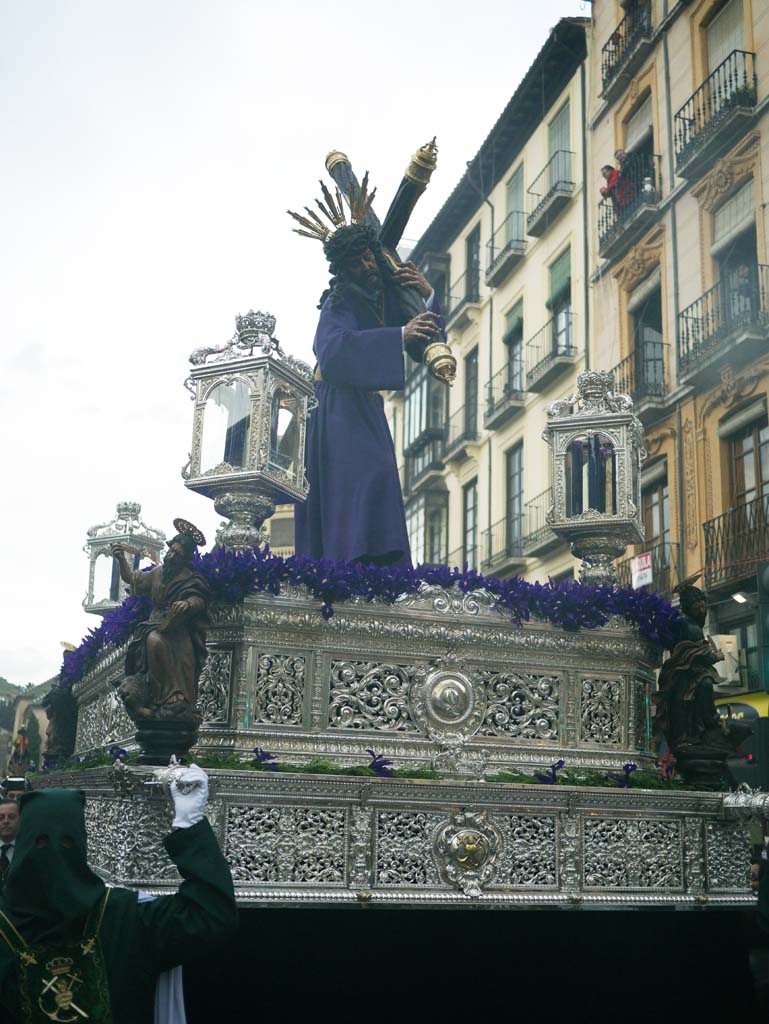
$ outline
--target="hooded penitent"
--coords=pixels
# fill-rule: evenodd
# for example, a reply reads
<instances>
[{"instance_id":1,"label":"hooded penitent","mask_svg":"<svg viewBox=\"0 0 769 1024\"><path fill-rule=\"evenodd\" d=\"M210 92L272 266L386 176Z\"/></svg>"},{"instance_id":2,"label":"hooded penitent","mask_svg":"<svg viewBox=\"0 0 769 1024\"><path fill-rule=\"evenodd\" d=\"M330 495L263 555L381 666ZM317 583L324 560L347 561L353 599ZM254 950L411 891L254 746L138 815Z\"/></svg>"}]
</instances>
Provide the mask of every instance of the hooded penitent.
<instances>
[{"instance_id":1,"label":"hooded penitent","mask_svg":"<svg viewBox=\"0 0 769 1024\"><path fill-rule=\"evenodd\" d=\"M12 862L0 902L0 932L3 942L16 953L21 1012L25 1021L73 1021L86 1019L104 1024L111 1020L107 980L98 940L98 931L109 894L104 884L88 867L83 793L74 789L27 793L20 800L21 820Z\"/></svg>"}]
</instances>

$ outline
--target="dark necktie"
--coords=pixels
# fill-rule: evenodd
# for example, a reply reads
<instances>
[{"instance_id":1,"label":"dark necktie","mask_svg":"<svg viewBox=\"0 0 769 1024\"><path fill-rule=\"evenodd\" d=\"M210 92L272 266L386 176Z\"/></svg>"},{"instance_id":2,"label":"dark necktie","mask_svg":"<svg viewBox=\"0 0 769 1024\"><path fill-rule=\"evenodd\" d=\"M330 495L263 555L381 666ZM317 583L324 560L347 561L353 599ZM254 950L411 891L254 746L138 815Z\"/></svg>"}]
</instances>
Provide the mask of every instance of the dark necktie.
<instances>
[{"instance_id":1,"label":"dark necktie","mask_svg":"<svg viewBox=\"0 0 769 1024\"><path fill-rule=\"evenodd\" d=\"M8 856L8 852L11 848L11 844L3 844L0 847L0 881L4 880L10 865L10 861Z\"/></svg>"}]
</instances>

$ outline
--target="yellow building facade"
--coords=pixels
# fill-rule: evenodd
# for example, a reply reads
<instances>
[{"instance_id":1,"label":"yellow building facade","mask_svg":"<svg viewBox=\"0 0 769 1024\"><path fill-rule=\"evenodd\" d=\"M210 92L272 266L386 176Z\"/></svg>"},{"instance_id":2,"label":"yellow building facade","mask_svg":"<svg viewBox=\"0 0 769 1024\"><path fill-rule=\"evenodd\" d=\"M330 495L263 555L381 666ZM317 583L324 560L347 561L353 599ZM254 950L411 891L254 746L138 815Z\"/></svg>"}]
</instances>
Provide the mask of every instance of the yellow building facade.
<instances>
[{"instance_id":1,"label":"yellow building facade","mask_svg":"<svg viewBox=\"0 0 769 1024\"><path fill-rule=\"evenodd\" d=\"M769 557L769 427L766 420L769 385L769 263L765 218L769 187L769 5L755 0L700 0L693 2L595 0L592 6L589 118L589 273L592 308L591 362L615 372L619 390L631 393L644 426L648 455L641 480L646 541L628 555L649 552L655 589L667 594L680 579L701 571L711 602L709 631L734 637L735 663L725 686L740 690L769 689L769 617L757 570ZM629 557L619 566L622 582L632 582Z\"/></svg>"},{"instance_id":2,"label":"yellow building facade","mask_svg":"<svg viewBox=\"0 0 769 1024\"><path fill-rule=\"evenodd\" d=\"M545 519L550 503L548 454L542 438L547 403L574 391L576 374L586 365L589 322L586 231L587 201L583 185L587 160L585 123L590 70L586 57L589 23L583 19L561 19L465 173L411 255L431 281L446 317L448 339L458 363L457 379L450 390L408 359L405 393L390 396L388 411L399 457L413 561L467 566L498 576L517 574L531 578L573 576L573 560L566 546L551 533Z\"/></svg>"}]
</instances>

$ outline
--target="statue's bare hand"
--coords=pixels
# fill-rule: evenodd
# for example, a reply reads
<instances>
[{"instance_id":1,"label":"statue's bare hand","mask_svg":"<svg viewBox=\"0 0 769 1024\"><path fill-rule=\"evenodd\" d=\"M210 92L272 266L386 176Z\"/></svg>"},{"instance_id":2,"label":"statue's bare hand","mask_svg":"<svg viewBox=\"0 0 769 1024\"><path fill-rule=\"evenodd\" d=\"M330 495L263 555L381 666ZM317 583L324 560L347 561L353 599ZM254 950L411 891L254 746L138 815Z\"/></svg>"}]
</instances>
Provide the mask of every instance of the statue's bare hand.
<instances>
[{"instance_id":1,"label":"statue's bare hand","mask_svg":"<svg viewBox=\"0 0 769 1024\"><path fill-rule=\"evenodd\" d=\"M185 600L175 601L171 606L170 611L171 615L175 616L181 614L189 609L189 602Z\"/></svg>"},{"instance_id":2,"label":"statue's bare hand","mask_svg":"<svg viewBox=\"0 0 769 1024\"><path fill-rule=\"evenodd\" d=\"M124 558L125 552L123 544L117 543L112 544L111 549L111 553L113 557L120 559Z\"/></svg>"},{"instance_id":3,"label":"statue's bare hand","mask_svg":"<svg viewBox=\"0 0 769 1024\"><path fill-rule=\"evenodd\" d=\"M417 339L429 341L434 339L439 335L440 331L437 322L437 318L436 314L429 312L425 312L418 315L411 320L405 325L404 332L404 341L407 342L411 340Z\"/></svg>"},{"instance_id":4,"label":"statue's bare hand","mask_svg":"<svg viewBox=\"0 0 769 1024\"><path fill-rule=\"evenodd\" d=\"M402 264L395 273L395 279L402 287L414 287L424 299L428 299L433 290L426 278L411 260Z\"/></svg>"}]
</instances>

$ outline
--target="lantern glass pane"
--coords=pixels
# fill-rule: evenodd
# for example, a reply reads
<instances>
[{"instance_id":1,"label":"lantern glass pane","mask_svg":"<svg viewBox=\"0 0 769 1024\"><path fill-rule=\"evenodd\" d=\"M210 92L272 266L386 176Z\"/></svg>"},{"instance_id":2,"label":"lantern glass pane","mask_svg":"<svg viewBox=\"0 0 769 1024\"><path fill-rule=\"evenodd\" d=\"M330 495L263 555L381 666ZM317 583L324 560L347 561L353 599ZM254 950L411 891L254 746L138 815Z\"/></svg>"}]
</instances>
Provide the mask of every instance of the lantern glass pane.
<instances>
[{"instance_id":1,"label":"lantern glass pane","mask_svg":"<svg viewBox=\"0 0 769 1024\"><path fill-rule=\"evenodd\" d=\"M568 445L565 462L566 484L566 518L580 516L588 509L609 515L616 514L616 454L613 443L609 437L600 433L589 433L572 439Z\"/></svg>"},{"instance_id":2,"label":"lantern glass pane","mask_svg":"<svg viewBox=\"0 0 769 1024\"><path fill-rule=\"evenodd\" d=\"M298 454L299 437L297 399L292 396L279 390L273 397L271 416L269 464L270 470L286 473L290 476L294 475Z\"/></svg>"},{"instance_id":3,"label":"lantern glass pane","mask_svg":"<svg viewBox=\"0 0 769 1024\"><path fill-rule=\"evenodd\" d=\"M94 586L93 597L94 603L121 600L125 596L122 583L119 590L116 594L113 578L117 564L108 552L97 556L94 566Z\"/></svg>"},{"instance_id":4,"label":"lantern glass pane","mask_svg":"<svg viewBox=\"0 0 769 1024\"><path fill-rule=\"evenodd\" d=\"M206 473L223 464L236 468L245 468L247 464L249 444L251 397L247 384L242 381L235 381L229 384L220 383L212 391L206 401L204 413L200 473Z\"/></svg>"}]
</instances>

